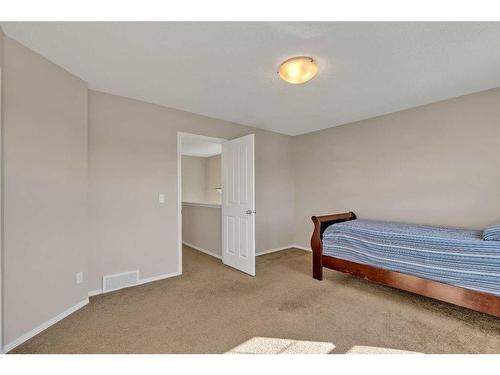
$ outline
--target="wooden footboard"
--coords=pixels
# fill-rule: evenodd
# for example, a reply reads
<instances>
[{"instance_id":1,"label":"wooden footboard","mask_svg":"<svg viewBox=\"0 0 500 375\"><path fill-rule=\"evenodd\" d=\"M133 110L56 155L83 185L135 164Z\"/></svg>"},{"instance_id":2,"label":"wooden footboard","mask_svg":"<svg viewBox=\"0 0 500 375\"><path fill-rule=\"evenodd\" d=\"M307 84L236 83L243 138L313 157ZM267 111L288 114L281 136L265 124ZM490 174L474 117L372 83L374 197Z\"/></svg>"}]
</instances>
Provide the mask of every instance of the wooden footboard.
<instances>
[{"instance_id":1,"label":"wooden footboard","mask_svg":"<svg viewBox=\"0 0 500 375\"><path fill-rule=\"evenodd\" d=\"M353 212L339 214L322 216L313 216L314 230L311 240L311 245L313 253L313 277L319 280L323 279L323 267L329 268L381 284L446 302L495 316L500 318L500 297L487 293L480 292L443 283L401 273L378 268L329 256L323 255L322 238L323 233L328 226L340 222L357 219Z\"/></svg>"}]
</instances>

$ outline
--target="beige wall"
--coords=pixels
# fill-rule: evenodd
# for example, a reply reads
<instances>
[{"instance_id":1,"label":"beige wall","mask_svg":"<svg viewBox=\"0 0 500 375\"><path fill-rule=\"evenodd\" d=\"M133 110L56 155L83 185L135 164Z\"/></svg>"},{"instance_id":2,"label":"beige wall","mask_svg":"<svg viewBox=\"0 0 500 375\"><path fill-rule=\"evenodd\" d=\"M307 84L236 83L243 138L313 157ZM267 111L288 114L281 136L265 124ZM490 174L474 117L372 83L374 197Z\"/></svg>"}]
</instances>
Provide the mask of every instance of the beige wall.
<instances>
[{"instance_id":1,"label":"beige wall","mask_svg":"<svg viewBox=\"0 0 500 375\"><path fill-rule=\"evenodd\" d=\"M182 200L185 202L192 202L214 204L221 204L221 194L215 189L221 187L221 156L217 155L210 157L198 157L182 155Z\"/></svg>"},{"instance_id":2,"label":"beige wall","mask_svg":"<svg viewBox=\"0 0 500 375\"><path fill-rule=\"evenodd\" d=\"M207 171L206 158L182 155L182 169L181 173L182 181L182 200L185 202L195 202L202 203L206 202L206 181Z\"/></svg>"},{"instance_id":3,"label":"beige wall","mask_svg":"<svg viewBox=\"0 0 500 375\"><path fill-rule=\"evenodd\" d=\"M206 158L206 174L205 179L206 183L205 188L205 198L207 203L214 204L221 204L221 194L215 189L221 187L221 155L217 155L210 157Z\"/></svg>"},{"instance_id":4,"label":"beige wall","mask_svg":"<svg viewBox=\"0 0 500 375\"><path fill-rule=\"evenodd\" d=\"M76 284L76 272L83 271L87 277L87 186L88 182L87 119L87 84L6 36L4 42L3 95L4 157L4 192L5 196L4 217L4 332L6 344L87 298L88 283Z\"/></svg>"},{"instance_id":5,"label":"beige wall","mask_svg":"<svg viewBox=\"0 0 500 375\"><path fill-rule=\"evenodd\" d=\"M175 272L177 267L177 131L229 139L256 133L256 252L292 244L293 234L293 203L294 191L291 137L134 100L89 90L90 159L90 271L90 290L99 289L102 275L134 269L139 269L142 278ZM166 194L166 203L158 204L158 193Z\"/></svg>"},{"instance_id":6,"label":"beige wall","mask_svg":"<svg viewBox=\"0 0 500 375\"><path fill-rule=\"evenodd\" d=\"M296 183L295 206L295 243L308 247L312 226L309 216L353 210L359 217L482 229L485 225L500 221L500 89L495 89L432 104L301 136L294 138Z\"/></svg>"},{"instance_id":7,"label":"beige wall","mask_svg":"<svg viewBox=\"0 0 500 375\"><path fill-rule=\"evenodd\" d=\"M222 236L221 217L221 208L195 206L183 205L182 214L182 241L201 248L221 257L222 253L222 247L221 240Z\"/></svg>"}]
</instances>

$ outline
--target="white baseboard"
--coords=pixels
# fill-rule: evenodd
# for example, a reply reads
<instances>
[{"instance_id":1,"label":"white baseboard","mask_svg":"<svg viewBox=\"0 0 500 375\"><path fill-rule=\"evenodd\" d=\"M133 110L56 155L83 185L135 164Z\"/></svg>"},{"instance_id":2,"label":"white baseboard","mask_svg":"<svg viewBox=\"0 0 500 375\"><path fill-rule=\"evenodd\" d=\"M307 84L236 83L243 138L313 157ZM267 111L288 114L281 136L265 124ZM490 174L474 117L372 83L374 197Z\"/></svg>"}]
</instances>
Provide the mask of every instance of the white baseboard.
<instances>
[{"instance_id":1,"label":"white baseboard","mask_svg":"<svg viewBox=\"0 0 500 375\"><path fill-rule=\"evenodd\" d=\"M292 248L295 248L306 251L311 251L311 249L302 246L296 245L289 245L287 246L281 247L267 250L256 253L256 256L259 256L267 254L284 250ZM214 257L218 259L222 259L222 257L210 251L189 243L184 241L183 240L183 244L194 249Z\"/></svg>"},{"instance_id":2,"label":"white baseboard","mask_svg":"<svg viewBox=\"0 0 500 375\"><path fill-rule=\"evenodd\" d=\"M164 279L181 275L181 273L176 271L176 272L171 273L167 274L162 274L160 275L147 278L141 279L135 284L128 287L127 288L136 286L151 282L152 282ZM119 290L125 288L119 288L121 289L116 289L103 293L102 289L98 289L91 291L88 292L88 297L90 297L110 292Z\"/></svg>"},{"instance_id":3,"label":"white baseboard","mask_svg":"<svg viewBox=\"0 0 500 375\"><path fill-rule=\"evenodd\" d=\"M287 245L289 246L285 246L277 248L267 250L256 253L256 256L259 256L267 254L284 250L292 248L295 248L306 251L311 251L311 249L302 246L296 245ZM194 249L214 257L218 259L222 259L222 257L210 251L184 241L183 240L183 244Z\"/></svg>"},{"instance_id":4,"label":"white baseboard","mask_svg":"<svg viewBox=\"0 0 500 375\"><path fill-rule=\"evenodd\" d=\"M283 247L266 250L256 253L256 256L266 255L267 254L276 252L291 248L293 246L291 245L289 246L285 246Z\"/></svg>"},{"instance_id":5,"label":"white baseboard","mask_svg":"<svg viewBox=\"0 0 500 375\"><path fill-rule=\"evenodd\" d=\"M306 251L310 252L312 251L311 248L306 247L298 245L291 245L291 247Z\"/></svg>"},{"instance_id":6,"label":"white baseboard","mask_svg":"<svg viewBox=\"0 0 500 375\"><path fill-rule=\"evenodd\" d=\"M88 293L88 297L91 297L97 295L102 294L102 289L95 289L97 290L89 291Z\"/></svg>"},{"instance_id":7,"label":"white baseboard","mask_svg":"<svg viewBox=\"0 0 500 375\"><path fill-rule=\"evenodd\" d=\"M89 299L87 297L86 299L64 311L55 317L45 322L11 342L5 345L2 350L3 353L7 353L16 347L35 336L56 323L78 310L89 303Z\"/></svg>"},{"instance_id":8,"label":"white baseboard","mask_svg":"<svg viewBox=\"0 0 500 375\"><path fill-rule=\"evenodd\" d=\"M289 245L283 247L267 250L256 253L256 256L259 256L267 254L284 250L292 248L295 248L306 251L311 251L310 249L297 245Z\"/></svg>"},{"instance_id":9,"label":"white baseboard","mask_svg":"<svg viewBox=\"0 0 500 375\"><path fill-rule=\"evenodd\" d=\"M183 241L183 244L189 247L204 253L208 255L212 256L218 259L222 259L222 257L221 256L210 251L194 245L187 242Z\"/></svg>"},{"instance_id":10,"label":"white baseboard","mask_svg":"<svg viewBox=\"0 0 500 375\"><path fill-rule=\"evenodd\" d=\"M147 283L161 280L177 276L181 275L181 273L176 271L168 274L164 274L147 278L141 279L140 279L136 285L141 285Z\"/></svg>"}]
</instances>

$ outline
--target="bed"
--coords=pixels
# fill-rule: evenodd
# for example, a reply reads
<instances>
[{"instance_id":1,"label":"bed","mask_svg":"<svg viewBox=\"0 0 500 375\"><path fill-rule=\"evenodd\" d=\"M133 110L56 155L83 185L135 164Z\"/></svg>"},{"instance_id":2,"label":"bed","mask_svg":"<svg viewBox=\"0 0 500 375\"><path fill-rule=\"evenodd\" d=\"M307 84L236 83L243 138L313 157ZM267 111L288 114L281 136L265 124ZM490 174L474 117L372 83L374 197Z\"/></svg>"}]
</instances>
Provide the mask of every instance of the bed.
<instances>
[{"instance_id":1,"label":"bed","mask_svg":"<svg viewBox=\"0 0 500 375\"><path fill-rule=\"evenodd\" d=\"M313 255L313 278L323 280L323 267L343 272L382 284L500 317L500 242L483 240L481 231L358 219L353 212L338 214L312 217L315 227L311 240Z\"/></svg>"}]
</instances>

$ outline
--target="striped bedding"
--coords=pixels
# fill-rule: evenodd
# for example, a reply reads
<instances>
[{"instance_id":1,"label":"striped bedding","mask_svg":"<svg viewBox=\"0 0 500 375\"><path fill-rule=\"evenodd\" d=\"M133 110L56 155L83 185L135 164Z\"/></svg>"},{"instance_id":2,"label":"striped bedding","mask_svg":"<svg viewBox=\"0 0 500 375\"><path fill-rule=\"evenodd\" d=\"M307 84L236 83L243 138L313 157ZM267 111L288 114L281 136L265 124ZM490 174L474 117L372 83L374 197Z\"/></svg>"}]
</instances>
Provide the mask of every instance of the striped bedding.
<instances>
[{"instance_id":1,"label":"striped bedding","mask_svg":"<svg viewBox=\"0 0 500 375\"><path fill-rule=\"evenodd\" d=\"M486 241L482 239L482 231L467 230L439 227L359 219L330 225L323 234L323 254L342 259L445 283L500 296L500 241Z\"/></svg>"}]
</instances>

